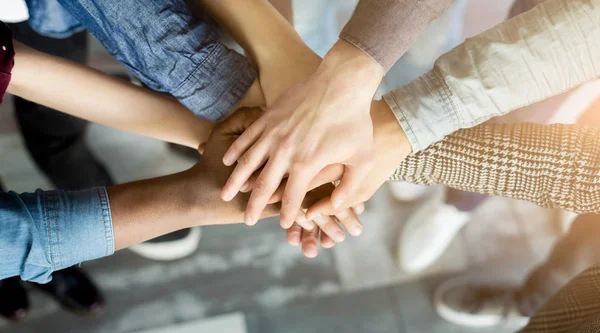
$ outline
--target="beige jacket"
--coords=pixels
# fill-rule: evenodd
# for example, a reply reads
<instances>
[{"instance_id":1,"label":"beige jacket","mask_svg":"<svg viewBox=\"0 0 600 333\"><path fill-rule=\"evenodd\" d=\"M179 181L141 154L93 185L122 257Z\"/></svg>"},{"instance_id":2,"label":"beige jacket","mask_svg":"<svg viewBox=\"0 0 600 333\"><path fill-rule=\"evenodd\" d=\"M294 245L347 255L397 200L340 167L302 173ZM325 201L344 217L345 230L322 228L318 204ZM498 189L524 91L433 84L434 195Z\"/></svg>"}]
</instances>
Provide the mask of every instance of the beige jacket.
<instances>
[{"instance_id":1,"label":"beige jacket","mask_svg":"<svg viewBox=\"0 0 600 333\"><path fill-rule=\"evenodd\" d=\"M549 0L536 7L466 41L437 60L433 69L418 79L384 96L410 140L414 151L420 151L449 134L462 128L472 127L493 117L502 115L516 109L564 92L600 75L600 0Z\"/></svg>"}]
</instances>

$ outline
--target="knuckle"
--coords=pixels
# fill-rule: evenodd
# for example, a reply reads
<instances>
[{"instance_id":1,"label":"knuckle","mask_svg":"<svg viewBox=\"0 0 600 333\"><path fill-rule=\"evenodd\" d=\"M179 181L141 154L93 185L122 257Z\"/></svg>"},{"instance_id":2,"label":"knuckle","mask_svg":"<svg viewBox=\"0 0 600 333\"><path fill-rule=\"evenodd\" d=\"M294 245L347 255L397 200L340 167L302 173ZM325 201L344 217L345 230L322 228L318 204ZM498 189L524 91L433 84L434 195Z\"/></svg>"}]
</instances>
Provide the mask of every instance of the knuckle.
<instances>
[{"instance_id":1,"label":"knuckle","mask_svg":"<svg viewBox=\"0 0 600 333\"><path fill-rule=\"evenodd\" d=\"M277 154L284 155L288 155L292 149L293 147L293 143L291 138L287 136L280 139L277 148Z\"/></svg>"},{"instance_id":2,"label":"knuckle","mask_svg":"<svg viewBox=\"0 0 600 333\"><path fill-rule=\"evenodd\" d=\"M349 218L349 214L347 210L344 210L342 211L337 214L336 215L337 218L341 220L345 220Z\"/></svg>"},{"instance_id":3,"label":"knuckle","mask_svg":"<svg viewBox=\"0 0 600 333\"><path fill-rule=\"evenodd\" d=\"M290 206L294 205L296 201L293 196L288 194L289 195L284 195L281 200L283 206L289 207Z\"/></svg>"},{"instance_id":4,"label":"knuckle","mask_svg":"<svg viewBox=\"0 0 600 333\"><path fill-rule=\"evenodd\" d=\"M252 158L250 154L246 153L239 157L239 158L237 162L240 166L244 167L248 167L252 166Z\"/></svg>"},{"instance_id":5,"label":"knuckle","mask_svg":"<svg viewBox=\"0 0 600 333\"><path fill-rule=\"evenodd\" d=\"M266 180L262 177L258 177L255 182L254 185L254 191L261 192L265 192L268 188L268 184Z\"/></svg>"}]
</instances>

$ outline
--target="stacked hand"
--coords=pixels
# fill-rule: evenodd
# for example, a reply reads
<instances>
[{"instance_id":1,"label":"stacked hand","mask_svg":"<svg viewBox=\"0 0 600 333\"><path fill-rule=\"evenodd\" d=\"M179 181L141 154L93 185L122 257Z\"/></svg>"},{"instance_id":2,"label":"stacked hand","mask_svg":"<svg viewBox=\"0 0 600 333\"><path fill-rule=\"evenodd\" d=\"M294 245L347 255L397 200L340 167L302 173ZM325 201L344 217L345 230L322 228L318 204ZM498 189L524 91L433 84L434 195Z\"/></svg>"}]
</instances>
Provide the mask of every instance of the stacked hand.
<instances>
[{"instance_id":1,"label":"stacked hand","mask_svg":"<svg viewBox=\"0 0 600 333\"><path fill-rule=\"evenodd\" d=\"M307 231L306 235L315 240L322 231L321 242L327 247L345 238L340 223L353 235L361 234L362 228L352 209L361 212L362 205L391 174L410 149L403 132L388 107L385 112L390 116L394 135L400 133L398 138L391 138L387 141L378 139L389 132L374 127L371 109L372 100L384 74L384 69L364 52L346 41L339 41L322 60L307 48L285 20L273 16L273 8L264 0L241 5L249 15L216 1L210 1L213 15L223 24L230 27L257 66L261 86L266 102L266 112L235 141L223 156L223 163L228 166L237 165L221 191L221 198L226 201L236 200L239 192L251 192L243 220L250 225L256 223L269 202L281 201L281 225L288 230L295 221ZM301 209L301 202L310 189L342 179L329 197L310 209L307 218ZM375 146L382 142L402 148L398 155ZM296 226L289 230L288 235L300 236ZM256 24L267 20L269 28Z\"/></svg>"}]
</instances>

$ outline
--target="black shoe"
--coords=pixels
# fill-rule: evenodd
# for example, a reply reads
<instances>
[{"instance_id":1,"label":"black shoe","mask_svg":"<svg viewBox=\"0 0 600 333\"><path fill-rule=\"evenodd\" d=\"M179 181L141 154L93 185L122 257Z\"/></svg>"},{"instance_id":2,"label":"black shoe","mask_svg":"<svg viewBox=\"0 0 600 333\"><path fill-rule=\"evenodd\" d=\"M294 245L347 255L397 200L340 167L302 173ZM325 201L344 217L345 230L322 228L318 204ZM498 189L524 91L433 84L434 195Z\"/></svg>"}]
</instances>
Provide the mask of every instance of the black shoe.
<instances>
[{"instance_id":1,"label":"black shoe","mask_svg":"<svg viewBox=\"0 0 600 333\"><path fill-rule=\"evenodd\" d=\"M198 246L201 235L201 230L198 226L194 228L181 230L165 235L156 238L134 246L130 247L130 250L143 257L149 259L163 261L177 260L185 257L195 252Z\"/></svg>"},{"instance_id":2,"label":"black shoe","mask_svg":"<svg viewBox=\"0 0 600 333\"><path fill-rule=\"evenodd\" d=\"M104 310L105 302L103 295L100 291L81 269L75 267L71 267L63 270L57 271L52 274L52 280L47 284L34 284L35 287L49 294L60 304L65 308L77 314L89 316L95 316L99 314Z\"/></svg>"},{"instance_id":3,"label":"black shoe","mask_svg":"<svg viewBox=\"0 0 600 333\"><path fill-rule=\"evenodd\" d=\"M25 290L19 277L13 277L4 280L0 280L0 316L13 321L18 321L23 319L29 312L29 302L26 290Z\"/></svg>"}]
</instances>

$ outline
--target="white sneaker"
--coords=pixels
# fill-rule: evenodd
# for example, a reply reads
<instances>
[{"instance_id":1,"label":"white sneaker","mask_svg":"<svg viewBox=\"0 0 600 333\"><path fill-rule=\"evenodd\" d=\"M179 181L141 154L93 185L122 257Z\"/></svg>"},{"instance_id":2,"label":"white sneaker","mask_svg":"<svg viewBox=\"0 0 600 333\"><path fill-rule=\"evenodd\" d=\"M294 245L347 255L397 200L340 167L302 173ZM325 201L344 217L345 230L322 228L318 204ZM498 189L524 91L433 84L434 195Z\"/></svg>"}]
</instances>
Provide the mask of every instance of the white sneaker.
<instances>
[{"instance_id":1,"label":"white sneaker","mask_svg":"<svg viewBox=\"0 0 600 333\"><path fill-rule=\"evenodd\" d=\"M406 182L388 182L389 189L393 197L397 200L403 202L407 202L416 200L424 196L432 188L429 186L419 185Z\"/></svg>"},{"instance_id":2,"label":"white sneaker","mask_svg":"<svg viewBox=\"0 0 600 333\"><path fill-rule=\"evenodd\" d=\"M448 321L455 324L472 327L487 327L505 324L517 326L521 328L527 325L529 318L520 314L518 310L517 295L517 289L508 287L491 287L475 286L462 279L459 278L446 281L437 287L434 296L434 305L439 316Z\"/></svg>"},{"instance_id":3,"label":"white sneaker","mask_svg":"<svg viewBox=\"0 0 600 333\"><path fill-rule=\"evenodd\" d=\"M145 258L160 261L168 261L180 259L190 255L195 252L198 247L199 241L201 237L201 231L200 226L188 229L184 229L165 235L156 238L146 242L132 246L129 249L135 253Z\"/></svg>"},{"instance_id":4,"label":"white sneaker","mask_svg":"<svg viewBox=\"0 0 600 333\"><path fill-rule=\"evenodd\" d=\"M421 272L437 260L445 251L455 236L464 225L470 220L471 214L468 212L461 212L453 206L445 204L439 200L430 200L418 209L415 213L410 216L401 233L398 247L399 253L400 266L407 272L415 274Z\"/></svg>"}]
</instances>

